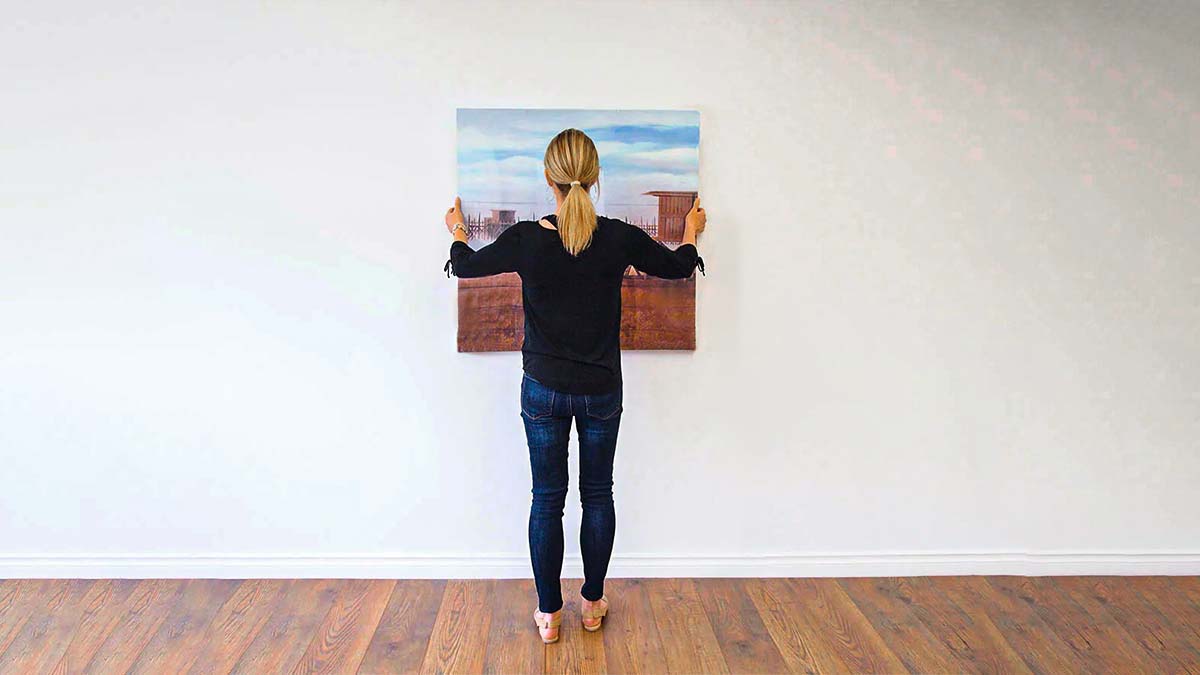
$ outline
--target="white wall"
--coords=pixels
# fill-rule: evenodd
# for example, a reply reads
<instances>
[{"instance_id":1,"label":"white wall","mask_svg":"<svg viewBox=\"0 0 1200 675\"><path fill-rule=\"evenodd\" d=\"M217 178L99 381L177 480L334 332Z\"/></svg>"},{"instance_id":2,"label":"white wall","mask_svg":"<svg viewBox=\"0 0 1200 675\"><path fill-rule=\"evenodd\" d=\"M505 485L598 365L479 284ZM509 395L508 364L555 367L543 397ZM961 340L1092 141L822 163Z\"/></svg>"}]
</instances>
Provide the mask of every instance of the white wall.
<instances>
[{"instance_id":1,"label":"white wall","mask_svg":"<svg viewBox=\"0 0 1200 675\"><path fill-rule=\"evenodd\" d=\"M455 284L441 273L449 240L439 220L453 196L456 106L686 108L702 111L702 193L711 224L700 245L710 272L699 284L696 353L626 353L626 408L617 465L617 574L792 574L969 571L1200 571L1200 189L1200 84L1194 74L1200 9L1152 3L1128 10L1043 6L762 3L222 3L48 3L7 9L0 25L0 210L0 574L525 575L529 472L518 408L519 356L455 353ZM573 483L566 534L574 556L578 517Z\"/></svg>"}]
</instances>

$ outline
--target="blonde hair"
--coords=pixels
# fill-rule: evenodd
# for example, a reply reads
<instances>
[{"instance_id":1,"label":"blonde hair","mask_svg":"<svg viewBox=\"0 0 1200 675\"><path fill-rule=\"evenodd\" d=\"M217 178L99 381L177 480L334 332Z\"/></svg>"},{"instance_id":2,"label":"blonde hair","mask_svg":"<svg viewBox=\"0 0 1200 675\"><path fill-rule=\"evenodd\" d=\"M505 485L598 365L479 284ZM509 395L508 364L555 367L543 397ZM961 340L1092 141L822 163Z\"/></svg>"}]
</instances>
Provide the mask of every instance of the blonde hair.
<instances>
[{"instance_id":1,"label":"blonde hair","mask_svg":"<svg viewBox=\"0 0 1200 675\"><path fill-rule=\"evenodd\" d=\"M571 128L562 131L553 138L547 148L544 159L547 176L564 197L557 219L557 228L564 247L572 256L577 255L590 245L597 223L596 212L589 193L590 187L598 182L600 166L594 142L582 131Z\"/></svg>"}]
</instances>

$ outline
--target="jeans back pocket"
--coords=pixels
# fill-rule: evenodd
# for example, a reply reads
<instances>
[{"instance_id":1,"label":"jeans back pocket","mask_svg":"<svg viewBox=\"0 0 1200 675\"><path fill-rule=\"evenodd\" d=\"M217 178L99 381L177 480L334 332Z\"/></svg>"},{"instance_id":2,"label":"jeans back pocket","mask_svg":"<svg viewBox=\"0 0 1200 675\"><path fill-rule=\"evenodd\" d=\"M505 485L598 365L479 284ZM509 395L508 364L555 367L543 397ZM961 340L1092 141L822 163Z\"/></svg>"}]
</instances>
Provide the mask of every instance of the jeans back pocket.
<instances>
[{"instance_id":1,"label":"jeans back pocket","mask_svg":"<svg viewBox=\"0 0 1200 675\"><path fill-rule=\"evenodd\" d=\"M522 414L529 419L541 419L552 416L555 399L555 391L539 383L526 375L522 379L520 403Z\"/></svg>"},{"instance_id":2,"label":"jeans back pocket","mask_svg":"<svg viewBox=\"0 0 1200 675\"><path fill-rule=\"evenodd\" d=\"M585 404L587 416L603 420L614 418L623 411L623 395L621 389L611 393L585 395Z\"/></svg>"}]
</instances>

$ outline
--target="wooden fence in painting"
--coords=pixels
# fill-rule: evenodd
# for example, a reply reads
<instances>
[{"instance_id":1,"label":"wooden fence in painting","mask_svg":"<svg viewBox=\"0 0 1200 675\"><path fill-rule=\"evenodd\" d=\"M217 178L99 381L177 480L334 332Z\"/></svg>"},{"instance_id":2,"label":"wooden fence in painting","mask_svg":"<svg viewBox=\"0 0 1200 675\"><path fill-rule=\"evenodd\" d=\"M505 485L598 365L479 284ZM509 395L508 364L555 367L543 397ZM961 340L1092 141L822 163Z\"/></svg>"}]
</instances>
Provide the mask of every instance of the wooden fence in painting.
<instances>
[{"instance_id":1,"label":"wooden fence in painting","mask_svg":"<svg viewBox=\"0 0 1200 675\"><path fill-rule=\"evenodd\" d=\"M666 280L645 276L628 267L622 287L621 348L625 350L695 350L695 276L685 280ZM486 278L458 280L458 352L513 351L520 350L524 336L524 316L522 307L521 282L518 274L511 273ZM654 238L674 249L683 237L685 217L696 196L695 191L650 191L643 194L657 197L657 216L629 222L640 227ZM468 237L476 249L495 238L518 217L517 205L495 202L487 216L480 211L467 215Z\"/></svg>"},{"instance_id":2,"label":"wooden fence in painting","mask_svg":"<svg viewBox=\"0 0 1200 675\"><path fill-rule=\"evenodd\" d=\"M695 276L685 280L667 280L635 274L626 274L622 288L621 348L625 350L695 350ZM471 279L458 279L458 352L515 351L520 349L524 335L524 319L521 294L521 280L517 274L510 273L490 277Z\"/></svg>"}]
</instances>

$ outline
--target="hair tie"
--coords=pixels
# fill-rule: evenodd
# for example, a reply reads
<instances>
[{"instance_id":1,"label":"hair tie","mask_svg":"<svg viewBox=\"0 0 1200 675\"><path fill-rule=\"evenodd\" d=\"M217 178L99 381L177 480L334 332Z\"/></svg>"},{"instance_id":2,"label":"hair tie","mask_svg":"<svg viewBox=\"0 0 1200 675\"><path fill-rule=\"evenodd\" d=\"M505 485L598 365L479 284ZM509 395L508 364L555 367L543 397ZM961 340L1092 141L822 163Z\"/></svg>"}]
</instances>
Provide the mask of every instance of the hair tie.
<instances>
[{"instance_id":1,"label":"hair tie","mask_svg":"<svg viewBox=\"0 0 1200 675\"><path fill-rule=\"evenodd\" d=\"M574 186L581 185L581 182L577 180L575 180L570 182L570 185Z\"/></svg>"}]
</instances>

